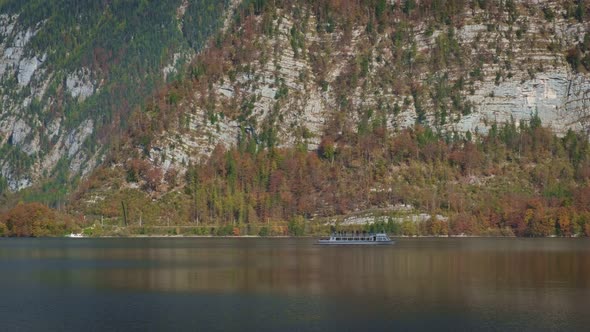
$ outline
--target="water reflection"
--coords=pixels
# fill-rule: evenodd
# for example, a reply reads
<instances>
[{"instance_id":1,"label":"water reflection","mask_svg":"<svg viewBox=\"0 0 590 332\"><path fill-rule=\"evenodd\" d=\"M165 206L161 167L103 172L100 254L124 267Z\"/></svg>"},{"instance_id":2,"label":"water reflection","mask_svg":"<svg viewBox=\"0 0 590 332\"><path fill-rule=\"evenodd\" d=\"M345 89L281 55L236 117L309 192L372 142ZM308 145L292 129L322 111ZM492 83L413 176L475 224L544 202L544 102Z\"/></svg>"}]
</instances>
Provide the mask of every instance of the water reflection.
<instances>
[{"instance_id":1,"label":"water reflection","mask_svg":"<svg viewBox=\"0 0 590 332\"><path fill-rule=\"evenodd\" d=\"M479 315L498 315L499 311L506 310L505 315L539 313L553 322L582 315L590 301L590 244L587 240L557 239L524 240L518 239L400 239L396 245L385 247L322 247L314 245L312 240L272 239L129 239L67 240L0 240L0 282L16 285L40 285L46 287L75 287L100 291L146 293L245 294L287 296L305 296L331 298L337 301L353 301L358 304L357 310L390 311L401 307L408 313L430 310L437 313L449 311L475 312Z\"/></svg>"},{"instance_id":2,"label":"water reflection","mask_svg":"<svg viewBox=\"0 0 590 332\"><path fill-rule=\"evenodd\" d=\"M509 247L498 250L480 248L477 242L467 247L463 246L444 248L417 249L421 242L391 247L360 248L354 247L324 248L305 243L285 243L278 241L267 246L259 246L254 242L238 240L237 247L227 247L223 243L187 248L156 248L127 250L123 249L109 250L97 253L82 252L82 257L65 257L98 261L110 261L113 266L96 270L92 268L70 270L85 280L96 274L96 284L101 287L128 288L157 291L175 291L272 292L325 294L329 293L376 294L394 296L406 293L425 292L445 292L452 289L477 288L500 290L561 288L588 289L590 280L590 251L559 251L536 248L522 248L512 242L504 243ZM124 267L119 268L117 262L123 262Z\"/></svg>"}]
</instances>

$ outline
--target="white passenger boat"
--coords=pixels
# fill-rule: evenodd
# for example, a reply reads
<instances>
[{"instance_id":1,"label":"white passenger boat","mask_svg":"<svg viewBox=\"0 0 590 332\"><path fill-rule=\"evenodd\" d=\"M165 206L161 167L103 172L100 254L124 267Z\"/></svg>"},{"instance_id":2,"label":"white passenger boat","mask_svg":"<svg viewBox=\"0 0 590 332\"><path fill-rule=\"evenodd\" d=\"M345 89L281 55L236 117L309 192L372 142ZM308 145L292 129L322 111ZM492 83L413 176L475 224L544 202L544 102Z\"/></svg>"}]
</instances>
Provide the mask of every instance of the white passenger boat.
<instances>
[{"instance_id":1,"label":"white passenger boat","mask_svg":"<svg viewBox=\"0 0 590 332\"><path fill-rule=\"evenodd\" d=\"M324 245L382 245L393 244L394 242L388 237L386 233L344 233L338 232L336 233L332 233L329 238L323 238L318 240L317 244Z\"/></svg>"}]
</instances>

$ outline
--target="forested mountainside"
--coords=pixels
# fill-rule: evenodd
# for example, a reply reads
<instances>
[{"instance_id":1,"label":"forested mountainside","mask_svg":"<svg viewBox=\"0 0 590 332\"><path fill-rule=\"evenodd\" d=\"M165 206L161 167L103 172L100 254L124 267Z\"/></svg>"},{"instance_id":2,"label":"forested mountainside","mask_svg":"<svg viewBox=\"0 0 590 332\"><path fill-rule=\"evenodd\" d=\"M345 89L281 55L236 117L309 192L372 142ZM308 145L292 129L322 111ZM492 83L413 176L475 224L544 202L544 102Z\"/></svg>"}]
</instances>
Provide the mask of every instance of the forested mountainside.
<instances>
[{"instance_id":1,"label":"forested mountainside","mask_svg":"<svg viewBox=\"0 0 590 332\"><path fill-rule=\"evenodd\" d=\"M59 195L80 177L86 175L101 163L106 148L124 132L130 112L144 104L147 97L176 77L179 69L201 49L210 35L220 28L228 1L179 0L165 1L25 0L7 0L0 3L0 191L17 191L31 186L45 183L42 189L50 196Z\"/></svg>"},{"instance_id":2,"label":"forested mountainside","mask_svg":"<svg viewBox=\"0 0 590 332\"><path fill-rule=\"evenodd\" d=\"M117 128L125 128L98 169L85 179L70 198L70 211L104 223L149 226L161 225L240 226L253 233L273 231L263 223L291 221L289 231L298 233L304 225L358 225L373 220L400 234L469 234L564 235L590 233L590 151L588 143L589 119L590 61L589 8L585 1L569 0L524 1L318 0L282 1L249 0L238 2L232 20L212 38L178 79L158 89Z\"/></svg>"},{"instance_id":3,"label":"forested mountainside","mask_svg":"<svg viewBox=\"0 0 590 332\"><path fill-rule=\"evenodd\" d=\"M486 133L492 123L527 120L537 113L545 125L564 135L568 128L588 130L588 92L590 88L587 71L590 67L587 9L584 2L562 1L341 1L253 1L250 5L252 15L246 15L220 40L196 59L191 71L192 79L168 87L171 91L162 91L161 105L152 104L131 123L133 132L145 141L139 144L152 156L165 156L171 163L194 162L209 154L219 142L229 146L237 142L242 130L271 146L292 146L298 143L307 144L310 150L316 148L324 136L350 136L367 129L370 123L380 120L387 129L395 130L421 124L441 133Z\"/></svg>"}]
</instances>

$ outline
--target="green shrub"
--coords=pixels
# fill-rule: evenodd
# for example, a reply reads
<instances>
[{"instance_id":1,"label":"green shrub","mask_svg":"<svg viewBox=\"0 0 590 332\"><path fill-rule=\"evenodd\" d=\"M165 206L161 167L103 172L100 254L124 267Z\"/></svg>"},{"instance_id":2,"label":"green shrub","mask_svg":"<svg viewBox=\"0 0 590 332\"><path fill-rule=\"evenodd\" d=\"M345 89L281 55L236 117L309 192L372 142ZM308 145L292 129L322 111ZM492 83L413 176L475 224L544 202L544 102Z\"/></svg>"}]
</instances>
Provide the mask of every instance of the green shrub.
<instances>
[{"instance_id":1,"label":"green shrub","mask_svg":"<svg viewBox=\"0 0 590 332\"><path fill-rule=\"evenodd\" d=\"M233 227L231 224L227 224L223 226L218 228L217 227L216 235L221 236L226 236L233 235Z\"/></svg>"},{"instance_id":2,"label":"green shrub","mask_svg":"<svg viewBox=\"0 0 590 332\"><path fill-rule=\"evenodd\" d=\"M304 233L305 225L305 221L303 217L299 216L295 216L288 224L288 230L290 235L293 236L302 236Z\"/></svg>"},{"instance_id":3,"label":"green shrub","mask_svg":"<svg viewBox=\"0 0 590 332\"><path fill-rule=\"evenodd\" d=\"M548 6L545 6L543 9L544 16L547 21L553 21L555 18L555 14L553 10Z\"/></svg>"},{"instance_id":4,"label":"green shrub","mask_svg":"<svg viewBox=\"0 0 590 332\"><path fill-rule=\"evenodd\" d=\"M262 237L270 236L269 235L269 231L268 227L264 227L260 228L258 235Z\"/></svg>"}]
</instances>

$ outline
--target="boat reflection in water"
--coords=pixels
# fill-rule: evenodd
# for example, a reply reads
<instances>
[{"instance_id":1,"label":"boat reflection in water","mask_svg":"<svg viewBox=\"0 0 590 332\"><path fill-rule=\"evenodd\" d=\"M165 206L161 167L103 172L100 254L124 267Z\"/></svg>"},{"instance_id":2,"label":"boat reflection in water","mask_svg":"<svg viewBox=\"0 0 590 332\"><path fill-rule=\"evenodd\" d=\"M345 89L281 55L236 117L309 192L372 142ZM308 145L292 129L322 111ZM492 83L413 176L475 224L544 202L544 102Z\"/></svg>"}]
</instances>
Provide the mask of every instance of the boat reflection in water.
<instances>
[{"instance_id":1,"label":"boat reflection in water","mask_svg":"<svg viewBox=\"0 0 590 332\"><path fill-rule=\"evenodd\" d=\"M360 232L353 233L349 233L333 232L329 238L323 238L318 240L317 244L324 245L387 245L395 243L388 237L386 233L358 233Z\"/></svg>"}]
</instances>

